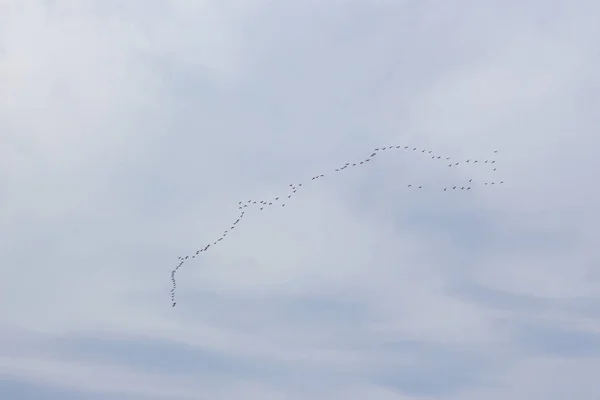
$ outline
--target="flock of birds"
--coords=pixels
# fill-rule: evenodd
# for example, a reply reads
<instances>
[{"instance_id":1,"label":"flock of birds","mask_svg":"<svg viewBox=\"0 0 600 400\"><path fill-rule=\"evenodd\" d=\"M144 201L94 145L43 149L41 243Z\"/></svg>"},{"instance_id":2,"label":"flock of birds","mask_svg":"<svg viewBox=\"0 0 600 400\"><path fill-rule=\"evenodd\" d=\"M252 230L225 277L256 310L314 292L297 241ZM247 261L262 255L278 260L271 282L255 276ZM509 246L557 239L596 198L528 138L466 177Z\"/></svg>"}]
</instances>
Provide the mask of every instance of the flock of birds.
<instances>
[{"instance_id":1,"label":"flock of birds","mask_svg":"<svg viewBox=\"0 0 600 400\"><path fill-rule=\"evenodd\" d=\"M175 295L176 289L176 281L175 276L180 267L189 259L194 259L204 252L208 251L212 246L216 246L230 234L242 220L246 214L246 211L254 208L262 211L267 208L277 206L284 207L305 183L289 183L289 191L287 195L278 196L267 200L256 200L252 199L244 201L239 201L237 205L239 211L239 215L221 235L213 241L198 249L193 254L178 257L179 262L171 272L171 279L172 283L171 294L172 306L175 307L176 303ZM342 166L334 169L330 173L339 173L369 163L381 152L391 150L399 150L405 152L409 152L420 153L434 160L438 160L446 163L447 167L453 168L463 164L478 164L489 167L491 171L496 172L496 161L493 159L476 159L472 158L459 161L450 159L452 157L444 157L434 154L432 150L424 149L420 149L410 146L393 145L374 149L369 156L360 161L354 162L347 162ZM453 185L442 188L444 192L460 190L469 191L477 184L470 179L462 185ZM501 180L499 181L487 181L483 182L484 186L491 186L505 183ZM329 172L327 175L321 174L313 176L310 181L314 181L329 176ZM415 189L422 189L424 185L418 185L408 184L408 188ZM494 150L494 154L499 151Z\"/></svg>"}]
</instances>

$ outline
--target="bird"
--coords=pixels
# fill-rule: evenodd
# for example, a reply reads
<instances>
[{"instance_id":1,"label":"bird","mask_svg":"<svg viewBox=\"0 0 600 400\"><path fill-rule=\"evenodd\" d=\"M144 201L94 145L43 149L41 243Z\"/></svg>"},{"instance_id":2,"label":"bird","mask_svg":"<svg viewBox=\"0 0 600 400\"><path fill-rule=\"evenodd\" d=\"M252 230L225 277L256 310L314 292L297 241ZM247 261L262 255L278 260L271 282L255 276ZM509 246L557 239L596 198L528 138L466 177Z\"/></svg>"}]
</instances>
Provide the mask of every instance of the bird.
<instances>
[{"instance_id":1,"label":"bird","mask_svg":"<svg viewBox=\"0 0 600 400\"><path fill-rule=\"evenodd\" d=\"M191 256L192 259L198 258L200 253L208 251L211 245L215 245L219 242L227 238L229 232L235 228L241 221L245 214L244 208L250 210L249 206L259 204L258 208L261 212L267 206L273 205L273 201L277 201L282 197L278 196L272 201L258 200L249 199L244 205L244 201L238 201L238 209L242 210L235 221L231 223L228 229L224 231L218 239L195 251ZM402 146L397 144L376 149L370 153L369 157L364 158L362 161L351 162L347 162L341 167L335 169L335 173L343 170L360 165L370 161L377 155L379 150L398 149L403 147L405 151L411 148L407 145ZM176 273L184 263L190 259L190 255L178 257L179 263L171 271L171 276L172 286L170 290L173 308L176 304L176 289L177 285L176 278ZM294 184L289 182L288 187L292 187L292 193L287 195L288 200L296 193L298 188L303 186L303 183ZM433 154L433 150L427 149L420 149L422 153L426 152L431 155L431 159L442 159L442 156ZM498 184L504 184L503 180L496 182L485 182L486 187ZM326 176L324 174L318 174L312 177L312 181ZM478 163L477 159L468 158L465 163ZM423 188L422 184L415 185L407 184L408 189L415 186L419 189ZM450 162L447 167L458 166L461 162ZM483 163L496 164L496 160L482 160ZM450 186L443 188L444 193L448 191ZM467 186L466 191L471 190L471 186ZM416 151L418 147L413 147L412 152ZM453 191L457 189L457 186L452 186ZM451 157L445 157L445 160L451 160ZM459 188L465 191L465 185ZM281 207L285 207L286 203L281 203ZM467 181L472 184L472 178ZM494 153L499 152L494 149ZM496 171L495 167L492 171Z\"/></svg>"}]
</instances>

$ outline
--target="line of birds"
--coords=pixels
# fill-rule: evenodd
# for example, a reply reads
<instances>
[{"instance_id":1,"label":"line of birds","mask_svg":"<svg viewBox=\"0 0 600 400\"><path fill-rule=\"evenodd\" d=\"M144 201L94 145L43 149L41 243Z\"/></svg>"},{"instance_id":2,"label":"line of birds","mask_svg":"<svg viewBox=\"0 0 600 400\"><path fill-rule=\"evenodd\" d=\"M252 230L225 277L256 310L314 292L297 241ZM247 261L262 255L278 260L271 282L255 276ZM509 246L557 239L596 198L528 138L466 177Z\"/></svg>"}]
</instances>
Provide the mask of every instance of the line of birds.
<instances>
[{"instance_id":1,"label":"line of birds","mask_svg":"<svg viewBox=\"0 0 600 400\"><path fill-rule=\"evenodd\" d=\"M204 252L208 251L211 247L216 245L225 239L235 228L239 224L246 214L247 209L254 207L262 211L266 208L276 205L286 206L286 202L292 198L303 185L303 183L289 183L290 193L286 196L278 196L268 200L255 200L239 201L237 205L240 212L238 216L224 232L215 240L196 250L195 254L178 257L179 263L171 272L172 287L171 292L172 307L176 306L175 294L176 290L176 281L175 276L179 268L189 259L194 259ZM421 149L417 149L416 147L395 145L396 146L388 146L374 149L369 156L360 161L351 163L349 162L340 167L334 169L331 173L338 173L368 163L382 151L391 150L401 150L409 152L421 153L426 155L432 159L448 162L447 166L451 168L456 167L462 164L473 164L488 165L493 172L497 171L496 161L491 159L475 159L471 158L463 161L450 161L452 157L444 157L433 154L433 150ZM444 192L456 190L471 191L474 179L470 179L464 185L453 185L442 188ZM501 180L495 181L484 182L485 187L505 183ZM319 174L311 177L311 182L325 177L325 174ZM418 185L408 184L408 188L422 189L424 185ZM499 153L495 149L493 153Z\"/></svg>"}]
</instances>

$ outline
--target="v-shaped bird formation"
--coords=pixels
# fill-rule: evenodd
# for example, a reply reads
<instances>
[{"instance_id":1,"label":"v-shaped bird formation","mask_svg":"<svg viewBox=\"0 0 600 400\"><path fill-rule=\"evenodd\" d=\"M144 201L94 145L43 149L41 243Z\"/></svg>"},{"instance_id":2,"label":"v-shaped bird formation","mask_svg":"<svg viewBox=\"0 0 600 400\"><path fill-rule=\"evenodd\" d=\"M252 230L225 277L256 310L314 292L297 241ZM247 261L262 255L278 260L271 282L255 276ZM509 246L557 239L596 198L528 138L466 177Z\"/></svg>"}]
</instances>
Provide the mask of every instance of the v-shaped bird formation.
<instances>
[{"instance_id":1,"label":"v-shaped bird formation","mask_svg":"<svg viewBox=\"0 0 600 400\"><path fill-rule=\"evenodd\" d=\"M425 156L449 168L456 168L462 165L478 165L489 168L490 172L496 172L497 168L496 160L491 158L471 158L464 160L455 160L450 157L445 157L435 154L431 150L405 145L393 145L373 149L368 156L361 160L353 162L347 162L325 174L318 174L302 182L289 184L287 194L264 200L251 199L238 202L237 206L239 213L236 219L223 231L221 235L189 255L178 257L179 262L171 272L171 278L172 284L171 293L172 307L176 306L176 273L186 261L194 259L223 241L245 217L247 211L254 209L258 211L263 211L270 207L284 207L297 193L303 187L313 181L344 172L369 163L381 152L388 151L418 154ZM441 191L439 192L463 191L467 192L478 186L487 187L503 184L502 180L475 182L472 178L461 184L437 188ZM421 184L408 184L407 188L419 190L425 187ZM494 155L499 151L494 150Z\"/></svg>"}]
</instances>

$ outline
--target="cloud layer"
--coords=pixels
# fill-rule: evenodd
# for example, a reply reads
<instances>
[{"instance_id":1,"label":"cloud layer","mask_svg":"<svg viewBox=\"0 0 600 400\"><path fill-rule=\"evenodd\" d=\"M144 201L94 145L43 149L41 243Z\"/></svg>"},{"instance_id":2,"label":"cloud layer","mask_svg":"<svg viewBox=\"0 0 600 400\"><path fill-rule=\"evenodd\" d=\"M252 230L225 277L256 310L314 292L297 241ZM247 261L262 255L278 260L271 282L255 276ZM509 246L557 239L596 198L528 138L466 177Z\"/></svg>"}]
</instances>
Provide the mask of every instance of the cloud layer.
<instances>
[{"instance_id":1,"label":"cloud layer","mask_svg":"<svg viewBox=\"0 0 600 400\"><path fill-rule=\"evenodd\" d=\"M0 397L15 399L374 399L594 399L600 390L600 253L597 248L600 192L595 185L599 92L597 43L599 7L587 2L455 2L448 4L430 1L315 2L219 1L8 1L0 2L0 296ZM238 200L270 198L285 193L290 182L310 181L310 177L369 155L373 148L394 144L426 148L455 159L496 157L503 186L445 193L440 189L456 182L491 180L490 170L467 165L456 168L404 152L381 154L367 166L309 183L286 207L251 213L219 246L182 266L178 273L177 307L171 308L169 274L179 257L212 242L236 218ZM423 184L424 190L408 190L407 184Z\"/></svg>"}]
</instances>

